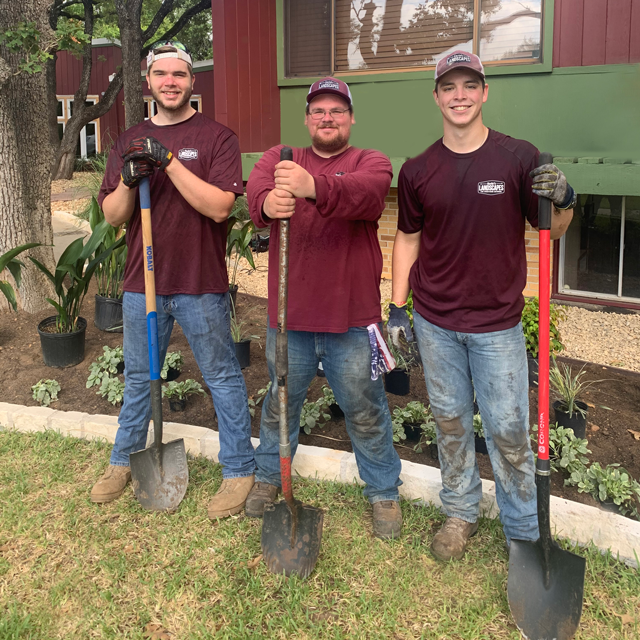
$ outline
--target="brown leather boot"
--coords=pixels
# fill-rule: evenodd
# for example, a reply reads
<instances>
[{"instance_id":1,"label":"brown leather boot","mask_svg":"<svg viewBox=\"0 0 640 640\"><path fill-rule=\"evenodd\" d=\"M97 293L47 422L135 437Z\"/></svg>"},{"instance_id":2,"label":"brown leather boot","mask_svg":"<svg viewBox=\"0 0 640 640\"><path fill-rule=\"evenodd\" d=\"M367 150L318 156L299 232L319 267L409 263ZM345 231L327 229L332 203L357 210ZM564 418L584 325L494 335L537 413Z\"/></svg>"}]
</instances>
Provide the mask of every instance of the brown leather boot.
<instances>
[{"instance_id":1,"label":"brown leather boot","mask_svg":"<svg viewBox=\"0 0 640 640\"><path fill-rule=\"evenodd\" d=\"M442 561L447 561L453 559L459 560L464 556L468 539L474 535L478 529L478 523L469 523L461 519L453 517L448 517L440 530L435 536L432 542L431 551L435 558Z\"/></svg>"},{"instance_id":2,"label":"brown leather boot","mask_svg":"<svg viewBox=\"0 0 640 640\"><path fill-rule=\"evenodd\" d=\"M210 502L208 508L208 516L212 519L227 517L238 513L244 508L247 497L254 483L254 475L244 477L223 479L221 486Z\"/></svg>"},{"instance_id":3,"label":"brown leather boot","mask_svg":"<svg viewBox=\"0 0 640 640\"><path fill-rule=\"evenodd\" d=\"M376 537L383 539L394 539L400 536L403 522L401 510L398 502L393 500L386 500L373 503L373 532Z\"/></svg>"},{"instance_id":4,"label":"brown leather boot","mask_svg":"<svg viewBox=\"0 0 640 640\"><path fill-rule=\"evenodd\" d=\"M131 480L130 466L121 466L109 465L101 478L96 483L93 487L91 493L91 501L95 503L105 503L110 502L121 496L130 480Z\"/></svg>"},{"instance_id":5,"label":"brown leather boot","mask_svg":"<svg viewBox=\"0 0 640 640\"><path fill-rule=\"evenodd\" d=\"M274 485L264 482L256 482L248 495L245 506L245 515L249 517L263 517L264 508L266 504L273 503L280 492L280 488Z\"/></svg>"}]
</instances>

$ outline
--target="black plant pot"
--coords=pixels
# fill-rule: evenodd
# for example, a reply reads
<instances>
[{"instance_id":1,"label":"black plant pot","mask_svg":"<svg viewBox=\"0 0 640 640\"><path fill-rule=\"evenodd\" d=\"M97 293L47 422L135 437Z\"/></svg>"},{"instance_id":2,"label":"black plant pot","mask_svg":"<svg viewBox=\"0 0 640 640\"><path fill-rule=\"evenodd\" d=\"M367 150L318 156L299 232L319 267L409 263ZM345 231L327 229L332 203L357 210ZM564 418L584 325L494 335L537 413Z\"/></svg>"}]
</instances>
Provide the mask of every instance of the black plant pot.
<instances>
[{"instance_id":1,"label":"black plant pot","mask_svg":"<svg viewBox=\"0 0 640 640\"><path fill-rule=\"evenodd\" d=\"M319 363L317 369L316 373L317 377L326 378L326 375L324 371L322 363Z\"/></svg>"},{"instance_id":2,"label":"black plant pot","mask_svg":"<svg viewBox=\"0 0 640 640\"><path fill-rule=\"evenodd\" d=\"M421 424L409 423L404 423L404 429L407 441L418 442L422 434Z\"/></svg>"},{"instance_id":3,"label":"black plant pot","mask_svg":"<svg viewBox=\"0 0 640 640\"><path fill-rule=\"evenodd\" d=\"M488 454L488 451L485 438L475 435L475 452L483 454Z\"/></svg>"},{"instance_id":4,"label":"black plant pot","mask_svg":"<svg viewBox=\"0 0 640 640\"><path fill-rule=\"evenodd\" d=\"M539 367L538 358L534 358L528 351L527 354L528 372L529 386L532 388L538 388L538 375ZM553 360L550 355L550 362L549 367L552 368L553 364Z\"/></svg>"},{"instance_id":5,"label":"black plant pot","mask_svg":"<svg viewBox=\"0 0 640 640\"><path fill-rule=\"evenodd\" d=\"M169 382L176 380L180 375L181 371L180 370L172 367L168 367L166 381Z\"/></svg>"},{"instance_id":6,"label":"black plant pot","mask_svg":"<svg viewBox=\"0 0 640 640\"><path fill-rule=\"evenodd\" d=\"M124 361L123 361L119 363L116 368L116 372L118 375L123 374L125 369L125 365Z\"/></svg>"},{"instance_id":7,"label":"black plant pot","mask_svg":"<svg viewBox=\"0 0 640 640\"><path fill-rule=\"evenodd\" d=\"M386 391L392 394L400 396L408 395L410 391L410 375L405 369L395 369L384 374L384 382Z\"/></svg>"},{"instance_id":8,"label":"black plant pot","mask_svg":"<svg viewBox=\"0 0 640 640\"><path fill-rule=\"evenodd\" d=\"M240 342L234 343L235 347L236 357L241 369L244 369L250 366L250 348L251 340L247 339Z\"/></svg>"},{"instance_id":9,"label":"black plant pot","mask_svg":"<svg viewBox=\"0 0 640 640\"><path fill-rule=\"evenodd\" d=\"M235 311L237 302L236 301L238 289L238 285L231 285L233 286L229 286L229 293L231 300L231 308L230 310L232 315L235 317Z\"/></svg>"},{"instance_id":10,"label":"black plant pot","mask_svg":"<svg viewBox=\"0 0 640 640\"><path fill-rule=\"evenodd\" d=\"M171 411L177 412L185 410L187 401L185 397L184 399L169 399L169 404Z\"/></svg>"},{"instance_id":11,"label":"black plant pot","mask_svg":"<svg viewBox=\"0 0 640 640\"><path fill-rule=\"evenodd\" d=\"M102 331L123 333L123 322L122 299L108 298L95 294L95 306L94 323L97 328Z\"/></svg>"},{"instance_id":12,"label":"black plant pot","mask_svg":"<svg viewBox=\"0 0 640 640\"><path fill-rule=\"evenodd\" d=\"M332 403L334 404L329 405L329 410L333 418L338 419L343 418L345 414L344 413L337 403Z\"/></svg>"},{"instance_id":13,"label":"black plant pot","mask_svg":"<svg viewBox=\"0 0 640 640\"><path fill-rule=\"evenodd\" d=\"M599 505L602 510L623 515L620 510L620 506L616 505L612 500L608 499L604 501L599 500L597 497L596 499Z\"/></svg>"},{"instance_id":14,"label":"black plant pot","mask_svg":"<svg viewBox=\"0 0 640 640\"><path fill-rule=\"evenodd\" d=\"M66 367L76 365L82 362L84 358L85 347L86 319L78 318L78 328L75 332L67 333L56 333L49 331L52 327L55 331L56 316L52 316L45 319L38 324L38 331L40 338L44 362L46 366L55 367Z\"/></svg>"},{"instance_id":15,"label":"black plant pot","mask_svg":"<svg viewBox=\"0 0 640 640\"><path fill-rule=\"evenodd\" d=\"M430 443L429 448L430 454L432 459L437 460L438 460L439 457L438 452L438 447L437 443Z\"/></svg>"},{"instance_id":16,"label":"black plant pot","mask_svg":"<svg viewBox=\"0 0 640 640\"><path fill-rule=\"evenodd\" d=\"M578 411L576 411L570 416L568 412L564 411L561 407L562 401L556 401L553 403L553 407L555 414L555 419L559 426L572 429L576 438L584 439L586 434L586 413L589 409L585 402L577 401L574 403L585 412L584 416Z\"/></svg>"}]
</instances>

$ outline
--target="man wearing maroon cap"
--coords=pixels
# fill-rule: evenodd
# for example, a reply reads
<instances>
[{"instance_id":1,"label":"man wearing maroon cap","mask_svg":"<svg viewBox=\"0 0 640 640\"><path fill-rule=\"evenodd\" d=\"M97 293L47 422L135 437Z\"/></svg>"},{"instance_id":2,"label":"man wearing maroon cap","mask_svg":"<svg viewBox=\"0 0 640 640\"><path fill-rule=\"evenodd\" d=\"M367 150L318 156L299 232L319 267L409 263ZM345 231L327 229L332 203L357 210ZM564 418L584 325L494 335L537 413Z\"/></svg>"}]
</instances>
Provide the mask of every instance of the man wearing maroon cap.
<instances>
[{"instance_id":1,"label":"man wearing maroon cap","mask_svg":"<svg viewBox=\"0 0 640 640\"><path fill-rule=\"evenodd\" d=\"M533 145L486 128L482 119L482 106L488 95L482 63L476 55L459 50L441 59L436 68L434 98L443 116L444 136L421 155L405 163L399 177L399 220L393 253L392 296L388 329L397 346L403 333L407 340L414 339L405 307L410 288L413 292L415 331L436 424L443 488L440 495L447 520L432 542L431 551L438 560L462 559L469 538L476 533L482 489L474 447L473 416L474 390L477 398L496 484L496 496L508 547L512 538L535 541L538 537L533 457L528 434L529 413L526 352L521 322L527 268L524 241L525 219L536 227L538 195L553 200L554 210L551 238L559 238L569 226L576 197L561 171L553 163L537 168L539 152Z\"/></svg>"},{"instance_id":2,"label":"man wearing maroon cap","mask_svg":"<svg viewBox=\"0 0 640 640\"><path fill-rule=\"evenodd\" d=\"M312 85L307 97L305 122L311 138L311 147L293 150L293 161L279 161L281 145L268 150L252 171L247 186L251 217L260 226L272 225L269 264L269 325L267 337L267 355L272 387L263 404L259 446L256 451L256 483L248 496L245 509L246 516L261 517L266 503L274 501L280 489L277 383L275 373L275 341L277 312L278 220L291 218L288 297L289 415L292 456L297 448L301 408L320 361L343 412L362 481L366 483L364 492L373 506L373 533L384 540L401 534L402 520L398 495L400 460L393 446L392 425L382 379L372 369L372 334L381 321L379 284L382 270L382 257L377 236L377 222L385 206L384 202L390 186L393 171L388 158L378 151L353 148L349 143L351 126L355 123L350 90L343 81L326 77Z\"/></svg>"}]
</instances>

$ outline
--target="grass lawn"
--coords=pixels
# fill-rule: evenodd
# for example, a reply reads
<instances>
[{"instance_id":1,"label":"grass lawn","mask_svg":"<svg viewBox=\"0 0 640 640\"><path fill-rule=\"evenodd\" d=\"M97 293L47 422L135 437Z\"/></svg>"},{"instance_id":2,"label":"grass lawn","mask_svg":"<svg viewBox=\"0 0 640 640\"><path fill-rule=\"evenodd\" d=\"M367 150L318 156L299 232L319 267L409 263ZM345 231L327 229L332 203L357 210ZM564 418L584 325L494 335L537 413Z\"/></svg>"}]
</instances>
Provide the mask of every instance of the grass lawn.
<instances>
[{"instance_id":1,"label":"grass lawn","mask_svg":"<svg viewBox=\"0 0 640 640\"><path fill-rule=\"evenodd\" d=\"M206 505L221 482L220 467L202 458L190 459L190 484L185 499L175 514L146 513L136 502L130 487L122 498L108 505L92 505L88 492L107 464L111 446L58 436L53 433L24 434L0 430L0 639L72 639L95 638L169 639L240 638L389 638L396 640L411 638L514 639L521 637L510 617L506 596L507 560L499 521L483 519L463 562L439 564L429 555L428 546L443 518L437 509L403 503L404 534L400 540L389 543L372 538L370 509L360 487L304 480L295 482L296 497L326 509L322 549L315 572L305 581L272 575L259 560L261 521L238 516L213 524L206 516ZM584 610L578 639L640 638L640 573L593 549L580 550L587 558Z\"/></svg>"}]
</instances>

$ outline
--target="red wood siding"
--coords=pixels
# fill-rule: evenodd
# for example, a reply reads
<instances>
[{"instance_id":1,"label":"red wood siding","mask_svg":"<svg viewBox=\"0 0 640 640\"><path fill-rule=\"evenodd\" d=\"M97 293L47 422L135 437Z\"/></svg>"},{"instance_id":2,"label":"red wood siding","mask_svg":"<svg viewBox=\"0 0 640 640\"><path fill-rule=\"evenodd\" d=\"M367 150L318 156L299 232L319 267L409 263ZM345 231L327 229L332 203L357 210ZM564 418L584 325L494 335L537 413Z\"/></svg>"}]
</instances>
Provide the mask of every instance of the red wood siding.
<instances>
[{"instance_id":1,"label":"red wood siding","mask_svg":"<svg viewBox=\"0 0 640 640\"><path fill-rule=\"evenodd\" d=\"M555 0L553 67L582 66L640 62L640 0Z\"/></svg>"},{"instance_id":2,"label":"red wood siding","mask_svg":"<svg viewBox=\"0 0 640 640\"><path fill-rule=\"evenodd\" d=\"M239 136L241 152L256 152L263 151L280 142L280 99L277 81L276 0L212 0L213 45L216 74L215 97L215 107L216 119L233 130Z\"/></svg>"}]
</instances>

